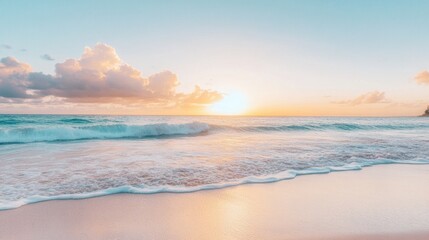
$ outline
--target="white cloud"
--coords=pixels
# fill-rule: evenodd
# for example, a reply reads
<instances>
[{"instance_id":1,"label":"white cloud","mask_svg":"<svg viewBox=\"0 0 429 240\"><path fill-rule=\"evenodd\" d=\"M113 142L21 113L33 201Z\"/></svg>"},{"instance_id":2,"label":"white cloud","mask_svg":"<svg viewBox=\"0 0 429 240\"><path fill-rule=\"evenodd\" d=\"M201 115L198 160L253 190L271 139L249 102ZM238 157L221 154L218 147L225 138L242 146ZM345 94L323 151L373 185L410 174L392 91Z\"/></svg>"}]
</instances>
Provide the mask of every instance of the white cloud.
<instances>
[{"instance_id":1,"label":"white cloud","mask_svg":"<svg viewBox=\"0 0 429 240\"><path fill-rule=\"evenodd\" d=\"M124 103L137 102L169 105L176 104L195 105L208 104L221 98L221 94L211 90L204 90L197 86L193 92L188 94L177 92L176 87L180 84L176 75L168 70L144 78L139 70L121 61L114 48L105 44L98 44L92 48L86 47L80 59L69 59L55 65L55 75L46 74L38 72L31 72L31 67L27 64L19 62L15 59L10 57L2 59L0 67L0 97L9 98L42 98L48 96L58 97L73 102L111 102Z\"/></svg>"},{"instance_id":2,"label":"white cloud","mask_svg":"<svg viewBox=\"0 0 429 240\"><path fill-rule=\"evenodd\" d=\"M348 100L338 101L333 102L333 103L342 104L357 105L366 104L382 103L386 103L390 102L386 99L385 94L384 92L375 91L371 91L363 94L353 99Z\"/></svg>"},{"instance_id":3,"label":"white cloud","mask_svg":"<svg viewBox=\"0 0 429 240\"><path fill-rule=\"evenodd\" d=\"M19 61L12 57L7 57L0 60L0 97L13 98L27 98L32 97L27 93L26 82L26 78L27 74L31 71L30 65L23 63L19 62Z\"/></svg>"},{"instance_id":4,"label":"white cloud","mask_svg":"<svg viewBox=\"0 0 429 240\"><path fill-rule=\"evenodd\" d=\"M422 71L422 72L416 75L415 78L414 78L417 83L422 84L429 84L429 72L427 71Z\"/></svg>"}]
</instances>

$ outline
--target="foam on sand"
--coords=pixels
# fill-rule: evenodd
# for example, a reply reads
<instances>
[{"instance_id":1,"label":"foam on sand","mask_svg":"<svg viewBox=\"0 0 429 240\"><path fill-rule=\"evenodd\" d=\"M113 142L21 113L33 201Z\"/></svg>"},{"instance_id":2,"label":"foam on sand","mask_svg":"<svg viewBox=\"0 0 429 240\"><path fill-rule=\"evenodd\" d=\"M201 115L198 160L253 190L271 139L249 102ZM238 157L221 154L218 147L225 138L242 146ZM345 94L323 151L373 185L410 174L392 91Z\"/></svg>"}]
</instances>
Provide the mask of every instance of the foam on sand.
<instances>
[{"instance_id":1,"label":"foam on sand","mask_svg":"<svg viewBox=\"0 0 429 240\"><path fill-rule=\"evenodd\" d=\"M209 184L189 187L185 186L162 186L154 187L142 185L138 187L128 185L91 192L78 193L72 194L65 194L50 196L39 196L37 195L9 202L0 202L0 210L14 209L24 205L46 201L55 200L69 200L84 199L122 193L137 194L175 193L189 193L198 191L220 189L245 184L270 183L276 182L284 180L289 180L301 175L326 174L331 172L360 170L364 167L375 165L386 164L429 164L429 161L393 161L385 160L361 165L354 163L339 167L317 167L301 170L290 170L266 176L250 176L236 181L214 184Z\"/></svg>"}]
</instances>

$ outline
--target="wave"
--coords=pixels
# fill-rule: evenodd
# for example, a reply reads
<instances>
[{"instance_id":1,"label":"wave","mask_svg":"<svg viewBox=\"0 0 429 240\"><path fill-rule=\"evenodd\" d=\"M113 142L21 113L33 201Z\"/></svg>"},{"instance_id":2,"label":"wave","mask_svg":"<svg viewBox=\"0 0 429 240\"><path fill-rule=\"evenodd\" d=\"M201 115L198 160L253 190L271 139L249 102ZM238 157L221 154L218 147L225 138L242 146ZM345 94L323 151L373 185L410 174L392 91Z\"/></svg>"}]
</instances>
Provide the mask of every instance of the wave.
<instances>
[{"instance_id":1,"label":"wave","mask_svg":"<svg viewBox=\"0 0 429 240\"><path fill-rule=\"evenodd\" d=\"M27 120L15 119L11 118L9 119L0 119L0 126L5 125L10 125L27 124L33 124L38 122L31 120Z\"/></svg>"},{"instance_id":2,"label":"wave","mask_svg":"<svg viewBox=\"0 0 429 240\"><path fill-rule=\"evenodd\" d=\"M238 126L216 125L211 125L212 129L227 130L234 130L244 132L263 132L267 131L271 132L276 131L316 131L337 130L344 131L367 130L401 130L424 129L429 129L429 124L372 124L374 125L366 124L361 124L339 123L331 123L327 124L293 124L289 125L267 126Z\"/></svg>"},{"instance_id":3,"label":"wave","mask_svg":"<svg viewBox=\"0 0 429 240\"><path fill-rule=\"evenodd\" d=\"M23 117L12 117L10 118L6 118L0 119L0 126L5 125L7 126L10 125L41 124L83 124L96 123L93 121L88 119L82 118L74 118L52 119L43 118L35 119L31 119ZM98 122L102 122L102 118L101 120L97 119L96 121Z\"/></svg>"},{"instance_id":4,"label":"wave","mask_svg":"<svg viewBox=\"0 0 429 240\"><path fill-rule=\"evenodd\" d=\"M58 121L65 123L79 124L84 123L82 124L91 123L93 122L87 119L79 118L65 118L67 119L62 119Z\"/></svg>"},{"instance_id":5,"label":"wave","mask_svg":"<svg viewBox=\"0 0 429 240\"><path fill-rule=\"evenodd\" d=\"M208 131L209 127L207 124L198 122L191 122L193 123L177 124L170 124L164 123L158 124L136 125L115 124L109 125L98 125L78 127L72 126L35 127L31 127L7 129L0 129L0 144L25 143L38 142L64 141L94 139L111 139L130 138L139 139L143 138L156 137L180 135L194 135Z\"/></svg>"},{"instance_id":6,"label":"wave","mask_svg":"<svg viewBox=\"0 0 429 240\"><path fill-rule=\"evenodd\" d=\"M400 130L429 129L429 124L364 124L342 123L312 124L298 124L266 126L239 126L217 125L211 125L201 122L196 122L180 124L169 124L165 123L141 125L134 125L106 123L98 124L103 121L94 122L90 120L81 118L68 118L59 120L65 124L59 124L53 123L52 126L19 127L0 129L0 144L63 141L105 139L119 139L123 138L134 139L180 135L194 135L205 132L212 131L260 132L277 132L300 131L331 131L386 130ZM10 120L10 124L14 124L14 120Z\"/></svg>"},{"instance_id":7,"label":"wave","mask_svg":"<svg viewBox=\"0 0 429 240\"><path fill-rule=\"evenodd\" d=\"M0 211L18 208L24 205L53 200L74 200L105 196L116 194L146 194L169 193L189 193L198 191L219 189L246 184L250 184L271 183L286 180L290 180L302 175L325 174L333 172L362 170L362 168L375 165L390 164L429 164L429 161L421 160L414 160L408 161L384 159L376 161L363 163L353 163L342 166L313 167L301 170L288 170L273 174L262 176L250 176L234 181L222 183L209 184L196 186L143 186L145 185L135 186L128 185L90 192L57 195L51 196L43 196L37 195L20 199L15 201L0 203Z\"/></svg>"}]
</instances>

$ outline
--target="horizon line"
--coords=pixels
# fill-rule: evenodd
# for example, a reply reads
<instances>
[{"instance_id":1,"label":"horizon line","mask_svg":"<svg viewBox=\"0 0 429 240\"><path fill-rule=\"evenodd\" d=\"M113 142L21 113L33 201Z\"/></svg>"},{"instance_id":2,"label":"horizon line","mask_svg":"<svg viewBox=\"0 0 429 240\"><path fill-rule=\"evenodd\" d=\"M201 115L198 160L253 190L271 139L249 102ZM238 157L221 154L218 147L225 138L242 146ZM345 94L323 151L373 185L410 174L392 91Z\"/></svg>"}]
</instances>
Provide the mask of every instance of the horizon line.
<instances>
[{"instance_id":1,"label":"horizon line","mask_svg":"<svg viewBox=\"0 0 429 240\"><path fill-rule=\"evenodd\" d=\"M380 115L381 116L371 115L250 115L246 114L230 115L208 114L182 114L184 115L178 114L108 114L86 113L78 113L74 114L62 113L55 114L57 113L1 113L0 111L0 115L47 115L70 116L128 116L140 116L145 117L143 116L154 117L164 116L179 117L329 117L343 117L348 118L346 117L354 118L358 117L369 118L395 118L418 117L422 117L422 115L388 115L384 116Z\"/></svg>"}]
</instances>

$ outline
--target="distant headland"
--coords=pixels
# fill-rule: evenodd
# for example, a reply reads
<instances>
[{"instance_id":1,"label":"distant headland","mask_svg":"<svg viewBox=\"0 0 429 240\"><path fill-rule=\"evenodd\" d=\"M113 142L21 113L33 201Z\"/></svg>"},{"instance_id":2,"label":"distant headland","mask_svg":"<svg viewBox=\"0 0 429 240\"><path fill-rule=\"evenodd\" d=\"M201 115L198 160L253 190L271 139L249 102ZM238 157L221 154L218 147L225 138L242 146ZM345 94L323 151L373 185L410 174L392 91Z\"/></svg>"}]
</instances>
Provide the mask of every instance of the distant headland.
<instances>
[{"instance_id":1,"label":"distant headland","mask_svg":"<svg viewBox=\"0 0 429 240\"><path fill-rule=\"evenodd\" d=\"M422 117L429 117L429 105L422 116L421 114Z\"/></svg>"}]
</instances>

